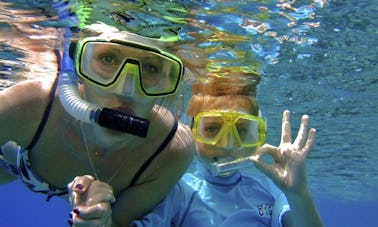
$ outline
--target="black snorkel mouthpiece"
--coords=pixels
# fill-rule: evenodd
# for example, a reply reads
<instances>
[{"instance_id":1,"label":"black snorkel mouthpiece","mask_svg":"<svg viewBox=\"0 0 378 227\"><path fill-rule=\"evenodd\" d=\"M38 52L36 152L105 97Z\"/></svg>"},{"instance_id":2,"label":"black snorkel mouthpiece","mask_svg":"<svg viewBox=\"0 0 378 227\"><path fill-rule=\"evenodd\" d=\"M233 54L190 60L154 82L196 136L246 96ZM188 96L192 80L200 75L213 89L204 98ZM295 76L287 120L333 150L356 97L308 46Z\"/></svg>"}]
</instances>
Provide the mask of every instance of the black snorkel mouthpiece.
<instances>
[{"instance_id":1,"label":"black snorkel mouthpiece","mask_svg":"<svg viewBox=\"0 0 378 227\"><path fill-rule=\"evenodd\" d=\"M145 138L147 134L149 126L149 120L127 114L119 111L107 108L103 108L98 117L98 123L100 126L119 131Z\"/></svg>"}]
</instances>

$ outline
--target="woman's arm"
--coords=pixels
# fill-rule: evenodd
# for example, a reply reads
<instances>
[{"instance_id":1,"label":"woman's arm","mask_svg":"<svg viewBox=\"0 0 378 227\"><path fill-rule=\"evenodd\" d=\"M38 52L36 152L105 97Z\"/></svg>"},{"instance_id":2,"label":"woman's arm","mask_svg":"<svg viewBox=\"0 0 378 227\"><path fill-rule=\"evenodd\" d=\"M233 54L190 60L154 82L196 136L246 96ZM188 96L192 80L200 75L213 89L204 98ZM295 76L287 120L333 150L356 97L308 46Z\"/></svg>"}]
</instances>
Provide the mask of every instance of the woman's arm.
<instances>
[{"instance_id":1,"label":"woman's arm","mask_svg":"<svg viewBox=\"0 0 378 227\"><path fill-rule=\"evenodd\" d=\"M9 152L17 152L17 149L10 149L9 145L4 145L9 141L14 141L21 146L26 146L30 141L39 123L48 100L49 93L51 89L52 81L30 80L28 81L20 82L10 87L0 91L0 146L7 150L5 155L9 157L17 157L17 154L12 154ZM0 168L0 183L5 183L17 179L12 175L10 174L2 168Z\"/></svg>"}]
</instances>

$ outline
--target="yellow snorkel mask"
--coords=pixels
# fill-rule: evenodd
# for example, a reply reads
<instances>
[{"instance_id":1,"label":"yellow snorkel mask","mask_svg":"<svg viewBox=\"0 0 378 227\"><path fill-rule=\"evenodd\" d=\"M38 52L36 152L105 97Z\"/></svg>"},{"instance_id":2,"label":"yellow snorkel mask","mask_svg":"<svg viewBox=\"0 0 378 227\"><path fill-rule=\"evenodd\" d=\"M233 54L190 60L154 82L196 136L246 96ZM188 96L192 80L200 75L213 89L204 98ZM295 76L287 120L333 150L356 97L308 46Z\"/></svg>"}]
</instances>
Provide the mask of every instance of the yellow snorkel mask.
<instances>
[{"instance_id":1,"label":"yellow snorkel mask","mask_svg":"<svg viewBox=\"0 0 378 227\"><path fill-rule=\"evenodd\" d=\"M222 175L244 167L251 164L248 158L253 153L249 152L238 152L241 150L252 149L256 149L265 143L266 135L266 129L264 120L259 117L243 113L235 112L211 111L209 112L202 112L195 115L192 130L193 137L197 142L218 147L224 151L225 156L214 161L210 167L214 175ZM233 153L233 157L227 155L228 152ZM235 153L237 154L235 158Z\"/></svg>"},{"instance_id":2,"label":"yellow snorkel mask","mask_svg":"<svg viewBox=\"0 0 378 227\"><path fill-rule=\"evenodd\" d=\"M124 112L108 108L99 104L89 102L80 96L78 86L78 77L92 84L97 87L119 95L132 95L137 88L143 96L161 97L174 94L177 90L181 79L183 75L184 68L182 62L175 56L159 48L152 44L152 40L148 40L144 37L129 33L115 30L115 29L104 24L100 23L88 27L87 31L102 35L82 39L77 42L71 42L72 32L68 27L64 35L65 39L63 43L63 56L59 61L61 66L59 70L59 98L66 111L75 118L84 122L93 124L141 137L146 137L149 129L149 120ZM76 53L72 53L70 49L75 46Z\"/></svg>"},{"instance_id":3,"label":"yellow snorkel mask","mask_svg":"<svg viewBox=\"0 0 378 227\"><path fill-rule=\"evenodd\" d=\"M207 144L233 148L234 147L257 147L261 145L265 142L265 124L263 119L259 117L247 114L235 112L228 112L215 111L211 112L201 112L195 116L192 130L194 139L202 143ZM221 141L224 143L220 145Z\"/></svg>"},{"instance_id":4,"label":"yellow snorkel mask","mask_svg":"<svg viewBox=\"0 0 378 227\"><path fill-rule=\"evenodd\" d=\"M94 85L103 89L110 90L115 93L122 95L133 95L135 89L139 89L140 92L146 96L150 96L159 97L171 95L176 92L184 72L184 68L183 64L179 58L157 47L130 40L126 40L95 37L83 38L77 43L75 61L76 71L80 78L90 82Z\"/></svg>"}]
</instances>

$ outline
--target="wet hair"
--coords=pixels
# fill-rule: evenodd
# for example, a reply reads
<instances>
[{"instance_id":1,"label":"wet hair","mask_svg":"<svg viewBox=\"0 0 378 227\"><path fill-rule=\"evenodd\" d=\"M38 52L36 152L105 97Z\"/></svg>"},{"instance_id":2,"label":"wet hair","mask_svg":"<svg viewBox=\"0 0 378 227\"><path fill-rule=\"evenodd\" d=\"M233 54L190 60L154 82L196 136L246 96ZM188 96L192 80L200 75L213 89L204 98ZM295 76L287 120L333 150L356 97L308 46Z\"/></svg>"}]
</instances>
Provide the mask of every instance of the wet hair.
<instances>
[{"instance_id":1,"label":"wet hair","mask_svg":"<svg viewBox=\"0 0 378 227\"><path fill-rule=\"evenodd\" d=\"M199 113L214 110L222 110L226 105L226 108L231 108L236 110L241 108L245 110L250 114L256 116L259 114L258 105L254 98L250 96L240 95L226 95L222 96L200 95L193 95L188 104L187 109L187 114L192 117Z\"/></svg>"},{"instance_id":2,"label":"wet hair","mask_svg":"<svg viewBox=\"0 0 378 227\"><path fill-rule=\"evenodd\" d=\"M170 40L161 40L149 37L144 36L131 32L132 31L120 30L115 27L102 22L98 22L88 25L87 25L80 29L76 28L72 29L72 33L71 42L75 43L79 40L86 37L111 38L125 39L135 42L140 43L147 45L155 46L164 50L170 51L168 47L174 46L176 43L174 39Z\"/></svg>"},{"instance_id":3,"label":"wet hair","mask_svg":"<svg viewBox=\"0 0 378 227\"><path fill-rule=\"evenodd\" d=\"M193 95L188 104L187 110L187 114L193 117L200 112L208 111L216 109L222 109L227 104L227 108L231 108L236 110L242 108L246 110L250 114L258 116L258 105L255 99L257 87L260 80L260 76L251 73L249 74L230 75L227 77L210 77L206 80L193 83L191 90Z\"/></svg>"},{"instance_id":4,"label":"wet hair","mask_svg":"<svg viewBox=\"0 0 378 227\"><path fill-rule=\"evenodd\" d=\"M191 88L192 94L197 95L223 96L228 95L242 95L247 96L256 97L257 89L257 85L259 84L261 76L253 73L246 73L240 72L236 73L230 72L231 73L221 76L214 76L209 73L207 78L201 81L193 83Z\"/></svg>"}]
</instances>

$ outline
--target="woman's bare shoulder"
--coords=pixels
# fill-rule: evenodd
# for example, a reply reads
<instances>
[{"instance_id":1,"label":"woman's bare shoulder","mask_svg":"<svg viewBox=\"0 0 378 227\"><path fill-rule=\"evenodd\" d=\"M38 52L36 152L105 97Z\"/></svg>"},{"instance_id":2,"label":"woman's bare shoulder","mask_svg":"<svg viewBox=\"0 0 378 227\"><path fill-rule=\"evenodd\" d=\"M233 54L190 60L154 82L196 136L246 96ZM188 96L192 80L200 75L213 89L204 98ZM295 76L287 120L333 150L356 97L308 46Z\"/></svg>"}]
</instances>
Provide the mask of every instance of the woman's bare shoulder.
<instances>
[{"instance_id":1,"label":"woman's bare shoulder","mask_svg":"<svg viewBox=\"0 0 378 227\"><path fill-rule=\"evenodd\" d=\"M190 128L184 124L180 121L178 121L178 126L173 138L171 140L163 152L165 159L171 161L177 165L181 165L185 163L189 163L194 156L194 148L193 141ZM163 134L167 136L174 126L175 119L176 117L167 109L161 106L155 105L154 110L153 108L154 115L151 120L155 126L154 133L156 136L161 137Z\"/></svg>"},{"instance_id":2,"label":"woman's bare shoulder","mask_svg":"<svg viewBox=\"0 0 378 227\"><path fill-rule=\"evenodd\" d=\"M180 121L178 119L178 125L177 130L174 137L169 145L169 150L174 151L188 152L192 152L193 141L191 132L190 127L189 127ZM175 116L168 110L163 107L159 107L158 111L158 115L161 120L163 125L169 127L169 131L173 126L173 122L175 121Z\"/></svg>"},{"instance_id":3,"label":"woman's bare shoulder","mask_svg":"<svg viewBox=\"0 0 378 227\"><path fill-rule=\"evenodd\" d=\"M175 142L177 147L182 148L179 150L193 150L193 141L190 127L179 121L178 126L178 130L177 128L176 134L174 138L174 142Z\"/></svg>"},{"instance_id":4,"label":"woman's bare shoulder","mask_svg":"<svg viewBox=\"0 0 378 227\"><path fill-rule=\"evenodd\" d=\"M48 99L49 94L51 90L52 85L54 81L53 79L48 79L42 80L34 79L32 80L28 80L20 82L10 87L5 89L0 92L0 110L12 108L12 107L22 105L26 105L30 103L34 104L39 102L43 102Z\"/></svg>"},{"instance_id":5,"label":"woman's bare shoulder","mask_svg":"<svg viewBox=\"0 0 378 227\"><path fill-rule=\"evenodd\" d=\"M20 82L13 86L0 91L0 128L3 132L0 136L0 143L13 138L18 138L18 141L21 141L21 145L27 138L22 138L22 135L28 135L36 130L35 128L40 119L47 104L50 91L51 91L52 82L48 81L34 80L29 80L31 81Z\"/></svg>"}]
</instances>

